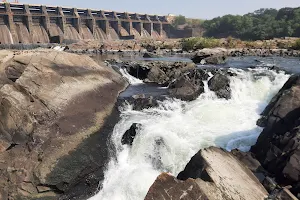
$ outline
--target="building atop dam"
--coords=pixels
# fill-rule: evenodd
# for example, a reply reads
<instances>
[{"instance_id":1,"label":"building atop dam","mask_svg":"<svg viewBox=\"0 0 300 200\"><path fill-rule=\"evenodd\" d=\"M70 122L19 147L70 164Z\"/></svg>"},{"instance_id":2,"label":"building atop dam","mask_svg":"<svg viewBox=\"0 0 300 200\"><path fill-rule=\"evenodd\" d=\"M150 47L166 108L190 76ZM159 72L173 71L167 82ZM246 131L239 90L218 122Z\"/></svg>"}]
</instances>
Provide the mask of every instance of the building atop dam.
<instances>
[{"instance_id":1,"label":"building atop dam","mask_svg":"<svg viewBox=\"0 0 300 200\"><path fill-rule=\"evenodd\" d=\"M62 38L66 40L81 40L85 39L106 40L128 39L149 38L162 39L160 38L176 37L172 32L173 28L167 20L166 16L153 15L110 11L103 10L85 9L37 5L29 5L14 3L0 3L0 44L29 44L57 42L57 38Z\"/></svg>"}]
</instances>

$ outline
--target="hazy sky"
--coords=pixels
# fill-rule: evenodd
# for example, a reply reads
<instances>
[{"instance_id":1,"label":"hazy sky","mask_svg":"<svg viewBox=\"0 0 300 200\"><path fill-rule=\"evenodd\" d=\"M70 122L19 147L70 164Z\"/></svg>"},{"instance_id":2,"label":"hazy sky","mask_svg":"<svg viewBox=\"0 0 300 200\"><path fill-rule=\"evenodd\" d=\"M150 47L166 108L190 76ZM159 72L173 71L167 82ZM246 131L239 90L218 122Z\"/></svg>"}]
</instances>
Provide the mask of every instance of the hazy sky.
<instances>
[{"instance_id":1,"label":"hazy sky","mask_svg":"<svg viewBox=\"0 0 300 200\"><path fill-rule=\"evenodd\" d=\"M202 18L207 19L219 16L226 14L245 14L256 10L260 8L271 8L294 7L300 7L300 0L20 0L20 3L55 5L70 6L74 7L102 9L109 10L135 12L142 13L155 14L159 14L166 15L170 13L173 14L181 14L189 17Z\"/></svg>"}]
</instances>

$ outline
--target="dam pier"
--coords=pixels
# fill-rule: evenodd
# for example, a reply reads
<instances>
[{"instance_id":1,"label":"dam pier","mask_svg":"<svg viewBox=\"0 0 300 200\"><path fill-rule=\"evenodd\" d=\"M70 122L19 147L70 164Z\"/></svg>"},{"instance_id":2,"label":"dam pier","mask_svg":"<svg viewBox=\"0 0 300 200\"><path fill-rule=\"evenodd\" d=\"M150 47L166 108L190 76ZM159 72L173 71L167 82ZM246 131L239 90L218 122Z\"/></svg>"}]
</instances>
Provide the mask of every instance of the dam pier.
<instances>
[{"instance_id":1,"label":"dam pier","mask_svg":"<svg viewBox=\"0 0 300 200\"><path fill-rule=\"evenodd\" d=\"M0 3L0 44L27 44L50 43L59 43L63 40L84 40L88 39L93 40L107 40L130 39L148 38L161 39L172 37L172 28L166 16L142 14L101 10L61 7L38 5L30 5L14 3Z\"/></svg>"}]
</instances>

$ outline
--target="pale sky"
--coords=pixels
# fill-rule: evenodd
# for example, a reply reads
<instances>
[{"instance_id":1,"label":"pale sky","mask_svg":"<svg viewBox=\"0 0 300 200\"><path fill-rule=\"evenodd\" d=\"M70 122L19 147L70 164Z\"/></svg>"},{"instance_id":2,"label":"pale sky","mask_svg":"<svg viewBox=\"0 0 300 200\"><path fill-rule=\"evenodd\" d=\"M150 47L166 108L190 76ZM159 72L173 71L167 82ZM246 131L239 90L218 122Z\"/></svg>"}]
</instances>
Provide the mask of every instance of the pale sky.
<instances>
[{"instance_id":1,"label":"pale sky","mask_svg":"<svg viewBox=\"0 0 300 200\"><path fill-rule=\"evenodd\" d=\"M261 8L271 8L294 7L300 7L300 0L201 0L132 0L18 0L22 3L35 4L56 5L72 7L111 10L123 12L131 12L166 15L169 14L181 14L188 17L207 19L228 14L245 14Z\"/></svg>"}]
</instances>

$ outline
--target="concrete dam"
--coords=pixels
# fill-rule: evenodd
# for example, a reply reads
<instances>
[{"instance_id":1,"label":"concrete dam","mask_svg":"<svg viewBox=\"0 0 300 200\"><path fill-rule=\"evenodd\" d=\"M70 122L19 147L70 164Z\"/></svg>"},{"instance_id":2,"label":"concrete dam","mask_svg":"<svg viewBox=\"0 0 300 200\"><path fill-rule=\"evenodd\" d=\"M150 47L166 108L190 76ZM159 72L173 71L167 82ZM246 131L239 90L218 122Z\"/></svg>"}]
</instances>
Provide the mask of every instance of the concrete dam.
<instances>
[{"instance_id":1,"label":"concrete dam","mask_svg":"<svg viewBox=\"0 0 300 200\"><path fill-rule=\"evenodd\" d=\"M78 40L91 39L104 41L105 40L130 39L147 38L151 38L160 39L170 37L172 27L165 16L152 15L132 13L87 9L83 9L37 5L29 5L13 3L0 3L0 44L26 44L49 43L58 43L63 40Z\"/></svg>"}]
</instances>

